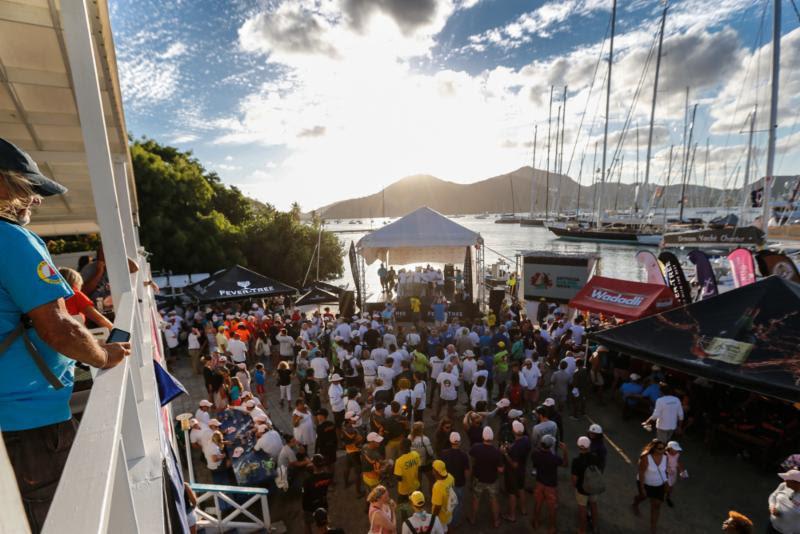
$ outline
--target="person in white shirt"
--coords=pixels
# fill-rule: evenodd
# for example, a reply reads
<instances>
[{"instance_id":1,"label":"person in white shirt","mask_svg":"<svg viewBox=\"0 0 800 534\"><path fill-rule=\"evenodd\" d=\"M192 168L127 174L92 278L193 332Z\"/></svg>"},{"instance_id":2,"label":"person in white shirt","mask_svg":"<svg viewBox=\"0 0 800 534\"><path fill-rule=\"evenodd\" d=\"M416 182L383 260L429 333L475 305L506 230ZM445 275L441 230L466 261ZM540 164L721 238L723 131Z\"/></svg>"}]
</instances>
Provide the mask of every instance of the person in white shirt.
<instances>
[{"instance_id":1,"label":"person in white shirt","mask_svg":"<svg viewBox=\"0 0 800 534\"><path fill-rule=\"evenodd\" d=\"M250 374L247 368L245 363L238 363L237 366L236 378L238 378L242 386L242 393L251 391L251 385Z\"/></svg>"},{"instance_id":2,"label":"person in white shirt","mask_svg":"<svg viewBox=\"0 0 800 534\"><path fill-rule=\"evenodd\" d=\"M232 361L237 364L240 363L245 363L247 358L247 346L240 338L238 333L234 332L231 338L228 342L228 352L230 353Z\"/></svg>"},{"instance_id":3,"label":"person in white shirt","mask_svg":"<svg viewBox=\"0 0 800 534\"><path fill-rule=\"evenodd\" d=\"M251 399L243 403L239 409L243 408L244 413L247 413L250 417L254 419L259 416L264 418L269 421L269 419L266 413L262 408L258 407L255 400Z\"/></svg>"},{"instance_id":4,"label":"person in white shirt","mask_svg":"<svg viewBox=\"0 0 800 534\"><path fill-rule=\"evenodd\" d=\"M387 330L383 337L383 349L389 349L391 345L397 346L397 339L393 332L392 326L387 326Z\"/></svg>"},{"instance_id":5,"label":"person in white shirt","mask_svg":"<svg viewBox=\"0 0 800 534\"><path fill-rule=\"evenodd\" d=\"M406 343L409 345L407 346L416 347L419 345L421 340L419 335L416 331L416 329L413 325L406 337Z\"/></svg>"},{"instance_id":6,"label":"person in white shirt","mask_svg":"<svg viewBox=\"0 0 800 534\"><path fill-rule=\"evenodd\" d=\"M383 365L386 359L389 355L389 351L387 348L379 347L371 350L371 359L375 361L379 365ZM393 347L395 345L390 345Z\"/></svg>"},{"instance_id":7,"label":"person in white shirt","mask_svg":"<svg viewBox=\"0 0 800 534\"><path fill-rule=\"evenodd\" d=\"M305 403L301 398L296 401L295 409L292 414L293 435L298 442L305 446L309 456L314 455L314 450L316 438L316 431L311 413Z\"/></svg>"},{"instance_id":8,"label":"person in white shirt","mask_svg":"<svg viewBox=\"0 0 800 534\"><path fill-rule=\"evenodd\" d=\"M487 378L487 375L481 374L477 374L475 383L471 389L469 397L470 401L470 406L474 411L479 401L484 401L488 402L488 393L485 386Z\"/></svg>"},{"instance_id":9,"label":"person in white shirt","mask_svg":"<svg viewBox=\"0 0 800 534\"><path fill-rule=\"evenodd\" d=\"M200 374L202 371L202 365L200 361L201 352L200 333L198 329L192 328L187 338L187 348L194 374Z\"/></svg>"},{"instance_id":10,"label":"person in white shirt","mask_svg":"<svg viewBox=\"0 0 800 534\"><path fill-rule=\"evenodd\" d=\"M663 382L660 386L662 396L656 400L653 413L643 424L647 424L653 421L656 422L657 439L667 444L671 439L673 434L679 427L684 418L684 414L681 401L672 394L672 388Z\"/></svg>"},{"instance_id":11,"label":"person in white shirt","mask_svg":"<svg viewBox=\"0 0 800 534\"><path fill-rule=\"evenodd\" d=\"M576 359L573 352L567 351L563 361L567 363L567 367L566 371L571 378L576 369Z\"/></svg>"},{"instance_id":12,"label":"person in white shirt","mask_svg":"<svg viewBox=\"0 0 800 534\"><path fill-rule=\"evenodd\" d=\"M444 369L445 364L446 360L437 354L435 354L429 358L429 362L431 370L431 379L435 382L439 375Z\"/></svg>"},{"instance_id":13,"label":"person in white shirt","mask_svg":"<svg viewBox=\"0 0 800 534\"><path fill-rule=\"evenodd\" d=\"M345 343L349 343L351 338L351 329L350 325L345 322L343 317L338 319L338 323L334 331L334 335L340 337Z\"/></svg>"},{"instance_id":14,"label":"person in white shirt","mask_svg":"<svg viewBox=\"0 0 800 534\"><path fill-rule=\"evenodd\" d=\"M362 423L362 414L363 410L359 402L361 396L356 389L349 389L345 398L345 416L350 419L354 427L360 427ZM348 417L350 413L354 414L352 418Z\"/></svg>"},{"instance_id":15,"label":"person in white shirt","mask_svg":"<svg viewBox=\"0 0 800 534\"><path fill-rule=\"evenodd\" d=\"M427 402L427 387L425 374L420 372L414 372L414 386L412 392L412 397L411 402L413 407L412 420L415 421L423 421Z\"/></svg>"},{"instance_id":16,"label":"person in white shirt","mask_svg":"<svg viewBox=\"0 0 800 534\"><path fill-rule=\"evenodd\" d=\"M202 449L204 443L210 440L214 431L207 426L201 424L198 420L193 418L190 422L191 429L189 435L191 445L195 448Z\"/></svg>"},{"instance_id":17,"label":"person in white shirt","mask_svg":"<svg viewBox=\"0 0 800 534\"><path fill-rule=\"evenodd\" d=\"M576 347L582 345L585 334L584 320L582 315L579 315L576 319L574 324L571 326L572 336L572 340Z\"/></svg>"},{"instance_id":18,"label":"person in white shirt","mask_svg":"<svg viewBox=\"0 0 800 534\"><path fill-rule=\"evenodd\" d=\"M382 379L384 386L382 389L391 389L393 382L394 377L396 373L394 369L394 362L392 357L388 357L384 365L378 366L377 371L377 376Z\"/></svg>"},{"instance_id":19,"label":"person in white shirt","mask_svg":"<svg viewBox=\"0 0 800 534\"><path fill-rule=\"evenodd\" d=\"M423 532L430 534L444 534L445 530L438 517L434 517L429 513L424 510L425 504L425 495L420 491L414 491L409 498L414 512L409 516L407 520L403 521L401 534L415 534Z\"/></svg>"},{"instance_id":20,"label":"person in white shirt","mask_svg":"<svg viewBox=\"0 0 800 534\"><path fill-rule=\"evenodd\" d=\"M469 403L469 399L472 387L475 381L475 375L478 369L477 362L475 359L474 354L472 350L467 350L464 354L464 358L461 363L461 380L464 386L464 390L467 397L467 403Z\"/></svg>"},{"instance_id":21,"label":"person in white shirt","mask_svg":"<svg viewBox=\"0 0 800 534\"><path fill-rule=\"evenodd\" d=\"M533 407L538 399L538 386L542 375L539 367L538 362L534 362L531 358L526 358L520 371L520 378L524 378L526 384L524 393L526 402L528 403L529 409Z\"/></svg>"},{"instance_id":22,"label":"person in white shirt","mask_svg":"<svg viewBox=\"0 0 800 534\"><path fill-rule=\"evenodd\" d=\"M332 412L337 429L341 428L344 420L345 411L344 390L341 384L342 382L342 377L338 374L333 374L330 379L330 385L328 389L328 395Z\"/></svg>"},{"instance_id":23,"label":"person in white shirt","mask_svg":"<svg viewBox=\"0 0 800 534\"><path fill-rule=\"evenodd\" d=\"M452 373L452 365L447 364L442 372L438 376L436 382L438 384L440 401L437 405L437 409L434 418L438 420L443 403L447 405L447 413L449 418L453 420L453 409L456 403L457 397L458 377Z\"/></svg>"},{"instance_id":24,"label":"person in white shirt","mask_svg":"<svg viewBox=\"0 0 800 534\"><path fill-rule=\"evenodd\" d=\"M311 367L314 371L315 380L320 383L321 387L323 384L324 378L328 376L330 369L330 365L327 359L320 353L316 353L315 357L309 361Z\"/></svg>"},{"instance_id":25,"label":"person in white shirt","mask_svg":"<svg viewBox=\"0 0 800 534\"><path fill-rule=\"evenodd\" d=\"M199 402L199 406L195 414L195 418L202 424L207 426L211 418L209 413L210 409L213 405L209 400L204 399Z\"/></svg>"},{"instance_id":26,"label":"person in white shirt","mask_svg":"<svg viewBox=\"0 0 800 534\"><path fill-rule=\"evenodd\" d=\"M287 335L287 330L283 327L275 337L279 344L279 353L281 360L293 363L294 359L294 351L295 341L292 337Z\"/></svg>"},{"instance_id":27,"label":"person in white shirt","mask_svg":"<svg viewBox=\"0 0 800 534\"><path fill-rule=\"evenodd\" d=\"M374 358L374 354L378 349L374 349L371 353L367 353L366 357L362 352L361 366L363 370L365 387L368 391L374 388L375 380L377 377L377 371L378 365Z\"/></svg>"},{"instance_id":28,"label":"person in white shirt","mask_svg":"<svg viewBox=\"0 0 800 534\"><path fill-rule=\"evenodd\" d=\"M792 469L786 472L777 475L784 480L768 498L771 531L786 534L794 534L800 532L800 470Z\"/></svg>"},{"instance_id":29,"label":"person in white shirt","mask_svg":"<svg viewBox=\"0 0 800 534\"><path fill-rule=\"evenodd\" d=\"M284 443L279 433L267 425L260 425L256 427L256 432L257 440L253 450L262 451L274 458L277 458Z\"/></svg>"},{"instance_id":30,"label":"person in white shirt","mask_svg":"<svg viewBox=\"0 0 800 534\"><path fill-rule=\"evenodd\" d=\"M163 329L164 336L169 352L168 356L178 356L171 353L178 348L179 342L177 333L167 323Z\"/></svg>"}]
</instances>

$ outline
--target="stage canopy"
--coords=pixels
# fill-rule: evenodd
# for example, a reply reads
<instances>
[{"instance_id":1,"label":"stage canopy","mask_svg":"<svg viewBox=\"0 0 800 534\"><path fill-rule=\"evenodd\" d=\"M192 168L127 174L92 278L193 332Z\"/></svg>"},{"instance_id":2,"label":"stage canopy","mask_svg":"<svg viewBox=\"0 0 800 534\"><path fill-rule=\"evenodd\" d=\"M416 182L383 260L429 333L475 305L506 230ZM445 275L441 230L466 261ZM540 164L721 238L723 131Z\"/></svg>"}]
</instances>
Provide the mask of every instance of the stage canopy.
<instances>
[{"instance_id":1,"label":"stage canopy","mask_svg":"<svg viewBox=\"0 0 800 534\"><path fill-rule=\"evenodd\" d=\"M800 285L772 276L758 282L729 291L708 299L592 335L592 339L614 350L697 376L792 402L800 400Z\"/></svg>"},{"instance_id":2,"label":"stage canopy","mask_svg":"<svg viewBox=\"0 0 800 534\"><path fill-rule=\"evenodd\" d=\"M417 263L463 263L465 258L465 247L476 245L482 241L479 234L449 219L445 216L428 207L422 207L396 221L366 235L357 244L359 251L366 263L371 264L379 260L396 265L405 265Z\"/></svg>"},{"instance_id":3,"label":"stage canopy","mask_svg":"<svg viewBox=\"0 0 800 534\"><path fill-rule=\"evenodd\" d=\"M602 314L626 320L634 320L675 307L675 300L672 292L668 286L652 284L594 276L587 283L569 303L569 307Z\"/></svg>"},{"instance_id":4,"label":"stage canopy","mask_svg":"<svg viewBox=\"0 0 800 534\"><path fill-rule=\"evenodd\" d=\"M265 298L277 296L295 294L297 289L264 276L239 265L214 273L211 277L185 287L184 292L189 296L201 302L205 302L257 298Z\"/></svg>"},{"instance_id":5,"label":"stage canopy","mask_svg":"<svg viewBox=\"0 0 800 534\"><path fill-rule=\"evenodd\" d=\"M297 299L294 304L297 306L313 305L328 304L338 304L339 300L339 296L331 292L325 290L319 287L314 287Z\"/></svg>"}]
</instances>

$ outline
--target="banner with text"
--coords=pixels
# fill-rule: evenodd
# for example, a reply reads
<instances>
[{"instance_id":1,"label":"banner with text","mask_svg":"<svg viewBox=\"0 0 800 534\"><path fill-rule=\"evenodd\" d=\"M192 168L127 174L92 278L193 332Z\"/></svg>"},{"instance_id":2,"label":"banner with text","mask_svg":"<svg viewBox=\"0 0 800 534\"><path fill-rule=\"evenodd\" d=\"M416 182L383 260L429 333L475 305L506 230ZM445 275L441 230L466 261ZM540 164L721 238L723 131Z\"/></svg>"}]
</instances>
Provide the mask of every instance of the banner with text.
<instances>
[{"instance_id":1,"label":"banner with text","mask_svg":"<svg viewBox=\"0 0 800 534\"><path fill-rule=\"evenodd\" d=\"M565 303L575 297L591 276L596 263L596 256L564 256L531 254L524 256L523 265L523 288L525 300L531 301L543 299L549 302Z\"/></svg>"}]
</instances>

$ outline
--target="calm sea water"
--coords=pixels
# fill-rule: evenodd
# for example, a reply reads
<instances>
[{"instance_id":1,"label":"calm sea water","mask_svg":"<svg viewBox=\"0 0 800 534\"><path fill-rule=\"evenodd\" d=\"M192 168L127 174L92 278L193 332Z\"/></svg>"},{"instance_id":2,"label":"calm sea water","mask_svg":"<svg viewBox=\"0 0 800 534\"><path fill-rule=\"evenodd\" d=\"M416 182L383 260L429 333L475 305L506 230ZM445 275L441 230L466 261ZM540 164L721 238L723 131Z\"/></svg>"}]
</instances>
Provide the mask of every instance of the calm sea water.
<instances>
[{"instance_id":1,"label":"calm sea water","mask_svg":"<svg viewBox=\"0 0 800 534\"><path fill-rule=\"evenodd\" d=\"M646 280L646 274L636 261L635 256L636 252L644 247L599 243L582 243L559 240L547 230L541 227L524 227L514 224L495 224L493 219L478 219L468 216L452 220L482 235L486 248L486 267L499 260L501 255L510 259L509 263L513 268L515 256L522 251L538 251L580 253L592 253L600 256L601 260L598 274L614 278L642 281ZM364 220L362 225L351 225L347 219L338 224L328 224L325 228L333 232L344 231L336 234L344 245L345 257L345 275L334 283L341 284L348 283L352 289L354 283L347 254L351 241L356 243L365 235L382 227L384 219L374 219L370 227L370 220ZM367 266L366 280L369 294L380 287L377 272L379 262ZM657 249L650 247L653 252Z\"/></svg>"}]
</instances>

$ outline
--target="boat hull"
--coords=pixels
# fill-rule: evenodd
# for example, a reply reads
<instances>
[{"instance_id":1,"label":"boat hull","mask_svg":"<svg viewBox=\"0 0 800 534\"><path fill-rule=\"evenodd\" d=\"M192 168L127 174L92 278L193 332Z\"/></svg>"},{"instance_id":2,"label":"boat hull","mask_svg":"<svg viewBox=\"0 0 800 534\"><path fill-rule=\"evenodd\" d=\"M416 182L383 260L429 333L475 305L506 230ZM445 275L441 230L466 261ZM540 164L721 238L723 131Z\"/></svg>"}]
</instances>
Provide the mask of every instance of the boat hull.
<instances>
[{"instance_id":1,"label":"boat hull","mask_svg":"<svg viewBox=\"0 0 800 534\"><path fill-rule=\"evenodd\" d=\"M634 232L601 230L595 229L582 229L570 227L547 226L548 230L554 234L560 239L587 242L599 242L636 245L641 244L637 238L647 236L651 234L638 234Z\"/></svg>"},{"instance_id":2,"label":"boat hull","mask_svg":"<svg viewBox=\"0 0 800 534\"><path fill-rule=\"evenodd\" d=\"M735 227L713 228L684 232L667 233L663 235L661 246L667 248L677 248L684 247L697 248L730 249L740 247L756 247L764 244L764 233L756 227L749 226L747 227Z\"/></svg>"}]
</instances>

